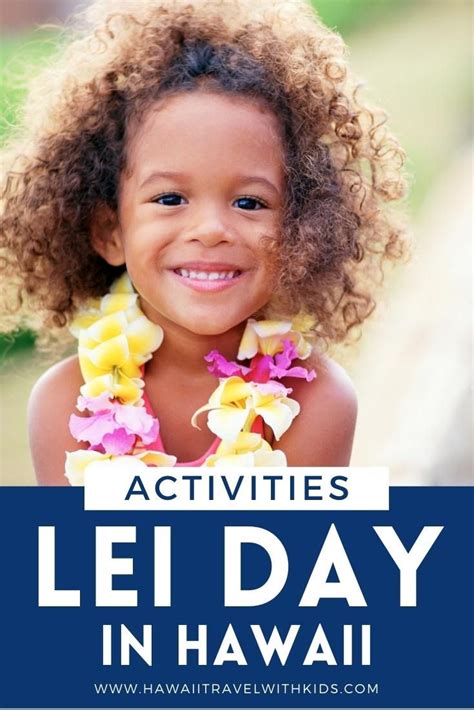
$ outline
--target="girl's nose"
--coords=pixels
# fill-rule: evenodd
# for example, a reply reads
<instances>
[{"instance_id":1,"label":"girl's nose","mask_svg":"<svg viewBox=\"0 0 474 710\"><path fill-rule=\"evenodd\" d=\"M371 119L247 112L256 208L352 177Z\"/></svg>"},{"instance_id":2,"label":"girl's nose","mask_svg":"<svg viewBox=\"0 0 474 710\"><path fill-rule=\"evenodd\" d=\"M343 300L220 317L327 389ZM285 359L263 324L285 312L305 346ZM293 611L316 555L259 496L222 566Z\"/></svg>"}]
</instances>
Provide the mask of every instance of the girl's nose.
<instances>
[{"instance_id":1,"label":"girl's nose","mask_svg":"<svg viewBox=\"0 0 474 710\"><path fill-rule=\"evenodd\" d=\"M223 211L217 208L207 208L206 210L202 210L195 214L193 222L186 231L185 237L187 241L198 241L205 246L211 247L223 242L230 243L234 241L235 237L228 217L223 214Z\"/></svg>"}]
</instances>

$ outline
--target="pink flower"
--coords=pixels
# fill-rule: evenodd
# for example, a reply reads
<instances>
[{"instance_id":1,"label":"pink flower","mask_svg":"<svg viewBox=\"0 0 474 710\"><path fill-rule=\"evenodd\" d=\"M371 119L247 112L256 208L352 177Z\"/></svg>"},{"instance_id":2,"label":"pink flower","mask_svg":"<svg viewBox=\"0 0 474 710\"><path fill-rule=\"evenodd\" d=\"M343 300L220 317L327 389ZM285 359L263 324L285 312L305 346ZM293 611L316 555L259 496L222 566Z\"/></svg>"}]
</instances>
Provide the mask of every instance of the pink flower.
<instances>
[{"instance_id":1,"label":"pink flower","mask_svg":"<svg viewBox=\"0 0 474 710\"><path fill-rule=\"evenodd\" d=\"M135 443L136 437L134 434L130 434L123 428L119 428L110 433L106 434L102 439L103 453L114 455L125 455L133 449Z\"/></svg>"},{"instance_id":2,"label":"pink flower","mask_svg":"<svg viewBox=\"0 0 474 710\"><path fill-rule=\"evenodd\" d=\"M218 377L227 377L236 375L242 377L250 371L251 369L228 360L216 350L214 350L204 357L205 361L211 363L208 369L210 373Z\"/></svg>"},{"instance_id":3,"label":"pink flower","mask_svg":"<svg viewBox=\"0 0 474 710\"><path fill-rule=\"evenodd\" d=\"M256 354L251 361L251 366L248 373L244 378L247 382L266 383L272 377L271 372L271 368L273 365L273 357L270 355L266 355Z\"/></svg>"},{"instance_id":4,"label":"pink flower","mask_svg":"<svg viewBox=\"0 0 474 710\"><path fill-rule=\"evenodd\" d=\"M81 411L89 410L92 414L86 417L81 417L74 414L70 416L69 427L72 435L79 441L87 441L94 450L114 455L124 455L132 450L138 437L146 444L152 443L156 438L159 427L158 420L147 413L145 408L141 406L125 405L109 399L106 393L95 398L79 397L77 407Z\"/></svg>"},{"instance_id":5,"label":"pink flower","mask_svg":"<svg viewBox=\"0 0 474 710\"><path fill-rule=\"evenodd\" d=\"M219 377L227 377L238 376L243 378L246 382L265 383L272 379L280 379L284 377L305 378L309 383L317 376L314 370L310 371L302 366L291 367L292 361L299 358L296 344L288 339L282 341L283 351L273 355L257 353L251 360L249 368L235 362L229 361L216 350L211 351L204 359L211 364L208 368L209 372Z\"/></svg>"},{"instance_id":6,"label":"pink flower","mask_svg":"<svg viewBox=\"0 0 474 710\"><path fill-rule=\"evenodd\" d=\"M96 397L87 397L80 395L78 398L76 406L78 410L82 412L88 410L91 412L96 412L109 409L113 407L113 403L110 399L108 392L103 392L102 394Z\"/></svg>"},{"instance_id":7,"label":"pink flower","mask_svg":"<svg viewBox=\"0 0 474 710\"><path fill-rule=\"evenodd\" d=\"M283 345L283 351L273 356L274 363L270 363L270 377L279 379L285 377L303 378L310 382L317 376L314 370L308 371L308 369L301 366L290 367L293 360L298 358L295 344L291 341L285 339Z\"/></svg>"}]
</instances>

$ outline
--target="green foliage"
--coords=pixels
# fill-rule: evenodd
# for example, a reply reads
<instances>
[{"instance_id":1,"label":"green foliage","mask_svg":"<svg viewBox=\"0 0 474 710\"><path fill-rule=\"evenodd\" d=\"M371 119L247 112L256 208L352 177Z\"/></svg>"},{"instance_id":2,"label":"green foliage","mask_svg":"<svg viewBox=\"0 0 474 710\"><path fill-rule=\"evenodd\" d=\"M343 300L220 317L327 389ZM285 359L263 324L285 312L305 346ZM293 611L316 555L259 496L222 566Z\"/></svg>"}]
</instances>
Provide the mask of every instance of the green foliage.
<instances>
[{"instance_id":1,"label":"green foliage","mask_svg":"<svg viewBox=\"0 0 474 710\"><path fill-rule=\"evenodd\" d=\"M58 32L51 30L39 30L35 32L31 31L11 36L4 36L0 44L0 140L4 139L8 134L15 121L18 109L25 94L26 85L32 70L36 71L51 55L57 47Z\"/></svg>"},{"instance_id":2,"label":"green foliage","mask_svg":"<svg viewBox=\"0 0 474 710\"><path fill-rule=\"evenodd\" d=\"M25 89L32 67L36 70L53 52L57 45L57 33L49 29L40 31L23 33L18 35L3 37L0 47L0 141L5 140L15 123L17 113L25 94ZM19 331L5 335L0 335L0 364L6 358L33 347L35 340L34 334L29 331Z\"/></svg>"},{"instance_id":3,"label":"green foliage","mask_svg":"<svg viewBox=\"0 0 474 710\"><path fill-rule=\"evenodd\" d=\"M0 334L0 365L3 364L4 360L14 354L24 350L30 349L34 346L35 340L35 335L30 331L19 331L5 335Z\"/></svg>"},{"instance_id":4,"label":"green foliage","mask_svg":"<svg viewBox=\"0 0 474 710\"><path fill-rule=\"evenodd\" d=\"M373 24L386 17L388 11L398 10L409 2L409 0L311 0L312 5L316 10L322 20L326 25L342 34L343 36L355 30L361 30L369 24Z\"/></svg>"}]
</instances>

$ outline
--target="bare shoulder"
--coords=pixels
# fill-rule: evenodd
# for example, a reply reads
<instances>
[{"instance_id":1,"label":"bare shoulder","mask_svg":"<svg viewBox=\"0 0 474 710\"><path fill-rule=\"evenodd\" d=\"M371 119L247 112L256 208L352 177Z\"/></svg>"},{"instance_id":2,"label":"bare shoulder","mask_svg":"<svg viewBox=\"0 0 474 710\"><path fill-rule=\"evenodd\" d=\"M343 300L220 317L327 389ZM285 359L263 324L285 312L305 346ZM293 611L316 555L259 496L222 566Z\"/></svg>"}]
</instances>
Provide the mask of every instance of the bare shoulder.
<instances>
[{"instance_id":1,"label":"bare shoulder","mask_svg":"<svg viewBox=\"0 0 474 710\"><path fill-rule=\"evenodd\" d=\"M285 451L290 466L349 466L357 416L357 398L353 383L343 368L335 362L324 356L314 355L310 360L303 363L305 367L316 370L317 376L310 384L303 380L288 379L287 384L293 388L293 392L290 396L295 398L301 406L301 411L291 427L279 443L275 442L274 447Z\"/></svg>"},{"instance_id":2,"label":"bare shoulder","mask_svg":"<svg viewBox=\"0 0 474 710\"><path fill-rule=\"evenodd\" d=\"M28 423L30 446L35 471L39 485L68 485L64 472L65 452L81 448L69 432L68 424L70 415L74 412L79 389L83 382L77 357L75 356L58 363L46 371L34 385L28 402Z\"/></svg>"},{"instance_id":3,"label":"bare shoulder","mask_svg":"<svg viewBox=\"0 0 474 710\"><path fill-rule=\"evenodd\" d=\"M307 386L301 394L304 398L306 406L319 406L321 399L335 410L339 409L343 411L352 412L355 416L357 412L357 397L355 388L349 376L342 366L325 356L317 355L312 358L306 366L315 369L317 376L314 382L319 386L312 388Z\"/></svg>"}]
</instances>

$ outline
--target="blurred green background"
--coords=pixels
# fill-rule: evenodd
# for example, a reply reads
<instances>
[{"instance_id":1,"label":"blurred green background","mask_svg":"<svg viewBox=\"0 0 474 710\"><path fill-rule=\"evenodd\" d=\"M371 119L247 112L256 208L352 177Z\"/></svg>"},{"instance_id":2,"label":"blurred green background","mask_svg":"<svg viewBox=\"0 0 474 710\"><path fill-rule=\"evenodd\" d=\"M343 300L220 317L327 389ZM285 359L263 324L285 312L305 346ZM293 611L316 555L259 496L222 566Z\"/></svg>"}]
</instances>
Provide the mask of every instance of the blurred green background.
<instances>
[{"instance_id":1,"label":"blurred green background","mask_svg":"<svg viewBox=\"0 0 474 710\"><path fill-rule=\"evenodd\" d=\"M390 465L393 483L449 484L467 482L471 468L471 431L470 381L471 343L470 330L472 143L472 5L470 0L313 0L313 4L326 24L340 32L348 45L350 61L356 74L366 82L366 94L388 111L390 128L397 134L407 154L407 169L411 176L411 191L406 204L412 219L417 248L410 267L399 268L387 281L387 294L354 354L340 354L358 388L360 413L353 465ZM24 94L23 80L51 56L61 37L54 28L38 29L40 23L62 21L80 5L72 0L18 0L14 4L3 0L2 17L5 28L0 50L2 77L0 88L0 141L7 138ZM2 388L1 474L4 485L30 485L35 483L26 444L26 401L33 382L48 365L34 350L34 337L23 332L0 340L0 384Z\"/></svg>"}]
</instances>

